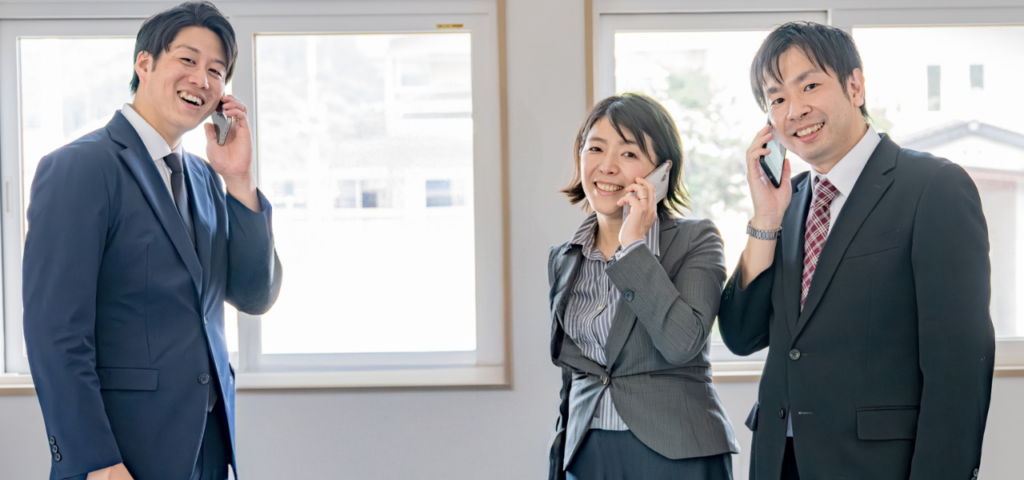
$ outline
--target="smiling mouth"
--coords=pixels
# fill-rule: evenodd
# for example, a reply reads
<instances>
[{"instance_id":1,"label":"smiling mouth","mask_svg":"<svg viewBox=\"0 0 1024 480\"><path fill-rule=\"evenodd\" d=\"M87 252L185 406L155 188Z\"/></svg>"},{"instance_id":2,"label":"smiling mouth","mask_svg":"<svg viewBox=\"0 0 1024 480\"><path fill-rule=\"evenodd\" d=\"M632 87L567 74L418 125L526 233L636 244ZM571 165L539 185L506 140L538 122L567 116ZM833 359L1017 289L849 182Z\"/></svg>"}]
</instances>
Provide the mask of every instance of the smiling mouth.
<instances>
[{"instance_id":1,"label":"smiling mouth","mask_svg":"<svg viewBox=\"0 0 1024 480\"><path fill-rule=\"evenodd\" d=\"M824 126L824 122L816 124L796 132L794 135L799 138L809 135L818 131Z\"/></svg>"},{"instance_id":2,"label":"smiling mouth","mask_svg":"<svg viewBox=\"0 0 1024 480\"><path fill-rule=\"evenodd\" d=\"M600 190L606 192L616 192L623 189L624 187L616 185L602 183L600 182L594 182L594 185Z\"/></svg>"},{"instance_id":3,"label":"smiling mouth","mask_svg":"<svg viewBox=\"0 0 1024 480\"><path fill-rule=\"evenodd\" d=\"M202 106L204 102L202 99L183 91L178 92L178 96L184 101L190 104L197 106Z\"/></svg>"}]
</instances>

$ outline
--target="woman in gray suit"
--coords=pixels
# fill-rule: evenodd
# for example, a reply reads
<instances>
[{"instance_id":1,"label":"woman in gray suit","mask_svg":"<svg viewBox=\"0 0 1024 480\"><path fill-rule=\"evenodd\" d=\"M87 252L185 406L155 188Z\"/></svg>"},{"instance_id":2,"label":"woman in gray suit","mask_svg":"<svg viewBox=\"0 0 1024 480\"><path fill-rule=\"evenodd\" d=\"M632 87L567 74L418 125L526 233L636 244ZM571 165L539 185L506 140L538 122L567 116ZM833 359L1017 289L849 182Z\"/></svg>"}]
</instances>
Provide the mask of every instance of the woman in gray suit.
<instances>
[{"instance_id":1,"label":"woman in gray suit","mask_svg":"<svg viewBox=\"0 0 1024 480\"><path fill-rule=\"evenodd\" d=\"M710 380L709 341L726 273L721 238L711 221L681 218L689 200L680 176L683 161L680 135L667 111L653 99L639 94L625 94L604 99L596 105L576 137L574 180L564 191L574 204L582 202L589 215L569 242L551 248L548 268L552 319L551 356L562 369L561 407L556 436L550 451L550 479L659 479L732 480L731 454L739 451L728 417ZM668 197L658 202L654 185L644 178L670 160ZM631 212L623 220L623 205L629 204Z\"/></svg>"}]
</instances>

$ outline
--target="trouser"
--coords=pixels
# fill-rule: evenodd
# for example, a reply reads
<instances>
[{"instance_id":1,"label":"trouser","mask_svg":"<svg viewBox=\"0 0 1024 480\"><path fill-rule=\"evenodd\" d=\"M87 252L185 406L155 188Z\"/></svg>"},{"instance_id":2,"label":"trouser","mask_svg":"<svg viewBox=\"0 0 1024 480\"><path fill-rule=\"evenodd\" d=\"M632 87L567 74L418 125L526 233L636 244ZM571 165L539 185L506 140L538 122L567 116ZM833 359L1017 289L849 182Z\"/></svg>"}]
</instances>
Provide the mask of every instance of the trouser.
<instances>
[{"instance_id":1,"label":"trouser","mask_svg":"<svg viewBox=\"0 0 1024 480\"><path fill-rule=\"evenodd\" d=\"M680 479L705 480L732 480L732 460L730 452L717 455L673 460L665 457L652 450L644 444L630 431L612 431L591 429L566 472L567 480L676 480Z\"/></svg>"}]
</instances>

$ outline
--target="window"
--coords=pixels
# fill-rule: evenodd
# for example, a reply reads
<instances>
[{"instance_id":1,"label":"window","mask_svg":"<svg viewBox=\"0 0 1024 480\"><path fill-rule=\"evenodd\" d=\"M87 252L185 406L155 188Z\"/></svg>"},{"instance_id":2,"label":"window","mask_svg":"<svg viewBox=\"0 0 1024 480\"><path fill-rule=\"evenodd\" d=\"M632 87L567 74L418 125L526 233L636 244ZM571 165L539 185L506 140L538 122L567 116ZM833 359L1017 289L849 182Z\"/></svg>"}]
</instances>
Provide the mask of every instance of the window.
<instances>
[{"instance_id":1,"label":"window","mask_svg":"<svg viewBox=\"0 0 1024 480\"><path fill-rule=\"evenodd\" d=\"M939 111L941 107L941 66L933 65L927 65L927 79L928 85L927 89L928 111Z\"/></svg>"},{"instance_id":2,"label":"window","mask_svg":"<svg viewBox=\"0 0 1024 480\"><path fill-rule=\"evenodd\" d=\"M260 317L241 316L241 371L258 387L288 371L292 382L321 382L329 376L333 385L501 384L505 382L503 326L499 169L495 32L480 14L439 20L429 17L234 18L233 23L241 38L251 38L248 54L254 61L251 71L260 188L281 190L284 198L274 198L275 241L288 276L275 307ZM234 80L241 95L243 82L241 75Z\"/></svg>"},{"instance_id":3,"label":"window","mask_svg":"<svg viewBox=\"0 0 1024 480\"><path fill-rule=\"evenodd\" d=\"M775 14L711 14L601 15L598 98L629 91L648 94L665 106L675 121L682 137L684 156L684 177L692 198L693 218L712 218L724 238L726 263L730 272L736 264L746 242L745 226L753 211L745 176L744 152L752 134L764 126L766 117L752 97L749 84L750 61L773 26L792 20L826 21L822 12ZM716 322L712 346L712 359L717 362L747 363L764 358L766 351L742 359L731 354L721 341ZM792 155L794 171L807 170L807 165Z\"/></svg>"},{"instance_id":4,"label":"window","mask_svg":"<svg viewBox=\"0 0 1024 480\"><path fill-rule=\"evenodd\" d=\"M980 90L984 89L984 65L970 65L970 74L971 86L972 90Z\"/></svg>"}]
</instances>

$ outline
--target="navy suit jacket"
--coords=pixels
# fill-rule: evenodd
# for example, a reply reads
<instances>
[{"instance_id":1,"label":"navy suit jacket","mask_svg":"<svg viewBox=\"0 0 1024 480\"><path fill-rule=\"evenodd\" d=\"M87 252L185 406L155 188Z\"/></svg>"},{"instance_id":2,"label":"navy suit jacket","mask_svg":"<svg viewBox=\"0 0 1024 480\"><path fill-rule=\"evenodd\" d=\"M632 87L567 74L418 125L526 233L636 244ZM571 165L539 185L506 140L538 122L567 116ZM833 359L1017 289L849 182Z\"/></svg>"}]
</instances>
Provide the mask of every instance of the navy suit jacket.
<instances>
[{"instance_id":1,"label":"navy suit jacket","mask_svg":"<svg viewBox=\"0 0 1024 480\"><path fill-rule=\"evenodd\" d=\"M223 192L219 177L204 160L186 153L186 176L197 244L193 247L169 192L143 142L129 122L118 111L108 125L42 158L32 186L23 264L24 329L31 371L45 422L51 455L51 480L73 477L123 462L136 479L188 479L194 467L204 431L210 388L219 388L234 446L234 374L228 362L223 317L225 300L244 313L259 314L269 309L280 291L281 267L273 244L270 203L260 194L260 212L254 212Z\"/></svg>"}]
</instances>

